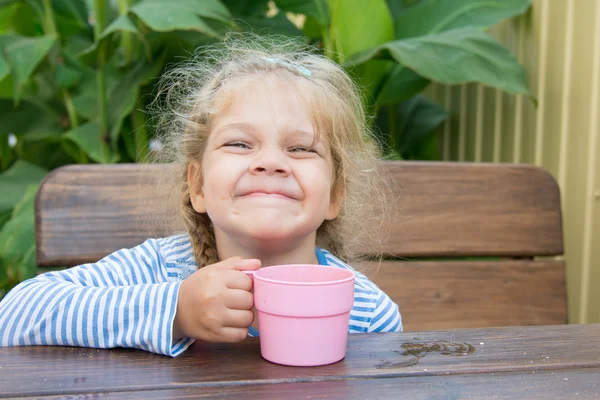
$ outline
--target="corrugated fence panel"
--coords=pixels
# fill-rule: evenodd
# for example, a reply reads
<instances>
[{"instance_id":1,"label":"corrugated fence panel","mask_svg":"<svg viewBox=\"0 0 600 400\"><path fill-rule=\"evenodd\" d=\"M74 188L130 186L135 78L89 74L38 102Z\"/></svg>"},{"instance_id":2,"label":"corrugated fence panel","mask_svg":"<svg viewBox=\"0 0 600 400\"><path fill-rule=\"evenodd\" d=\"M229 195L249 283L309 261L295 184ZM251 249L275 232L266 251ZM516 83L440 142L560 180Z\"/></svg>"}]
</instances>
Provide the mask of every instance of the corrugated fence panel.
<instances>
[{"instance_id":1,"label":"corrugated fence panel","mask_svg":"<svg viewBox=\"0 0 600 400\"><path fill-rule=\"evenodd\" d=\"M440 130L441 154L446 161L523 162L542 166L556 178L561 188L565 237L565 256L567 267L569 318L572 323L600 322L600 136L600 0L535 0L531 10L524 15L501 23L491 29L490 33L513 52L526 69L532 94L537 98L538 107L526 96L513 96L475 83L449 87L435 83L426 91L429 96L450 112L450 118Z\"/></svg>"}]
</instances>

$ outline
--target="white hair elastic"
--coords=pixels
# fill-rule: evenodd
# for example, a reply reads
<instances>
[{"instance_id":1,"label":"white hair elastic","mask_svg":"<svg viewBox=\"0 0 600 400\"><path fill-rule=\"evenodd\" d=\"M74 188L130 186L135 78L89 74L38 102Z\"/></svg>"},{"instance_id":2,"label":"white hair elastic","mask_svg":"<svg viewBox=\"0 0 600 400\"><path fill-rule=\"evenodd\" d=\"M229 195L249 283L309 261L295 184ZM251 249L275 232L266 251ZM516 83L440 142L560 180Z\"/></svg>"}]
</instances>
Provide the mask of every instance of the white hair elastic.
<instances>
[{"instance_id":1,"label":"white hair elastic","mask_svg":"<svg viewBox=\"0 0 600 400\"><path fill-rule=\"evenodd\" d=\"M299 72L303 75L307 77L308 77L312 76L312 72L307 68L303 66L296 63L284 60L277 58L272 58L264 57L264 60L273 63L283 66L287 68L294 69Z\"/></svg>"}]
</instances>

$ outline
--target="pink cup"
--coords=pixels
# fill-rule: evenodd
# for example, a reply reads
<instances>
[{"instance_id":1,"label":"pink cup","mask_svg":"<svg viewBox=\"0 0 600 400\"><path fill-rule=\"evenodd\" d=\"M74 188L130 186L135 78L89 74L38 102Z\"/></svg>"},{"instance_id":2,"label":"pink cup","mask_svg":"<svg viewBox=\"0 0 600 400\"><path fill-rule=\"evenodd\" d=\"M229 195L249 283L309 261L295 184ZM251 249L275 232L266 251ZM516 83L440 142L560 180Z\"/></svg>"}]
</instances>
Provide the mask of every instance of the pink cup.
<instances>
[{"instance_id":1,"label":"pink cup","mask_svg":"<svg viewBox=\"0 0 600 400\"><path fill-rule=\"evenodd\" d=\"M349 317L354 301L354 286L355 274L349 270L326 266L297 264L267 267L254 271L243 271L253 278L254 286L254 300L257 311L260 334L261 354L268 361L279 364L293 366L315 366L331 364L339 361L345 357L348 334Z\"/></svg>"}]
</instances>

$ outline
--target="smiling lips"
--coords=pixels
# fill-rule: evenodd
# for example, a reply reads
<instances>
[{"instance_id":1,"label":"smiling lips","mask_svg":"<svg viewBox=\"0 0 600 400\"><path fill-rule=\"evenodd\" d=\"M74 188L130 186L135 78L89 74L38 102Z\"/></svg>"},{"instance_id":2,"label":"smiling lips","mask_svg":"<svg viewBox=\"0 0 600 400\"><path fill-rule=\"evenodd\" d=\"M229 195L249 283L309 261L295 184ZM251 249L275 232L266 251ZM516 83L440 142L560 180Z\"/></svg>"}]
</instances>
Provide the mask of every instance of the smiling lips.
<instances>
[{"instance_id":1,"label":"smiling lips","mask_svg":"<svg viewBox=\"0 0 600 400\"><path fill-rule=\"evenodd\" d=\"M247 197L245 198L254 197L276 198L287 199L291 199L295 200L295 198L287 193L280 191L273 191L259 190L255 190L257 191L252 191L244 194L239 197Z\"/></svg>"},{"instance_id":2,"label":"smiling lips","mask_svg":"<svg viewBox=\"0 0 600 400\"><path fill-rule=\"evenodd\" d=\"M238 195L238 197L252 198L254 197L271 198L276 199L276 198L296 200L300 198L291 192L293 191L277 189L253 188L252 189L242 190Z\"/></svg>"}]
</instances>

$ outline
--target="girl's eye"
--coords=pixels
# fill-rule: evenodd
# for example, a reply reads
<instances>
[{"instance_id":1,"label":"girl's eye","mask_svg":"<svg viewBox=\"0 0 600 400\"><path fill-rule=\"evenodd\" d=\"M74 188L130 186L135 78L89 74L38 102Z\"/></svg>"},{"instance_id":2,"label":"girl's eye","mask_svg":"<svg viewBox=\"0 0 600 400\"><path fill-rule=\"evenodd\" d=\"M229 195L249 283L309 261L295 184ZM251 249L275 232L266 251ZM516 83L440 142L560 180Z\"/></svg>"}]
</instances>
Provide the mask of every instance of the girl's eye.
<instances>
[{"instance_id":1,"label":"girl's eye","mask_svg":"<svg viewBox=\"0 0 600 400\"><path fill-rule=\"evenodd\" d=\"M225 147L237 147L243 149L250 149L250 147L247 143L243 142L239 142L235 141L237 142L230 142L223 145Z\"/></svg>"},{"instance_id":2,"label":"girl's eye","mask_svg":"<svg viewBox=\"0 0 600 400\"><path fill-rule=\"evenodd\" d=\"M301 146L295 146L297 147L293 147L289 150L292 152L304 152L317 153L317 151L315 149L307 147Z\"/></svg>"}]
</instances>

